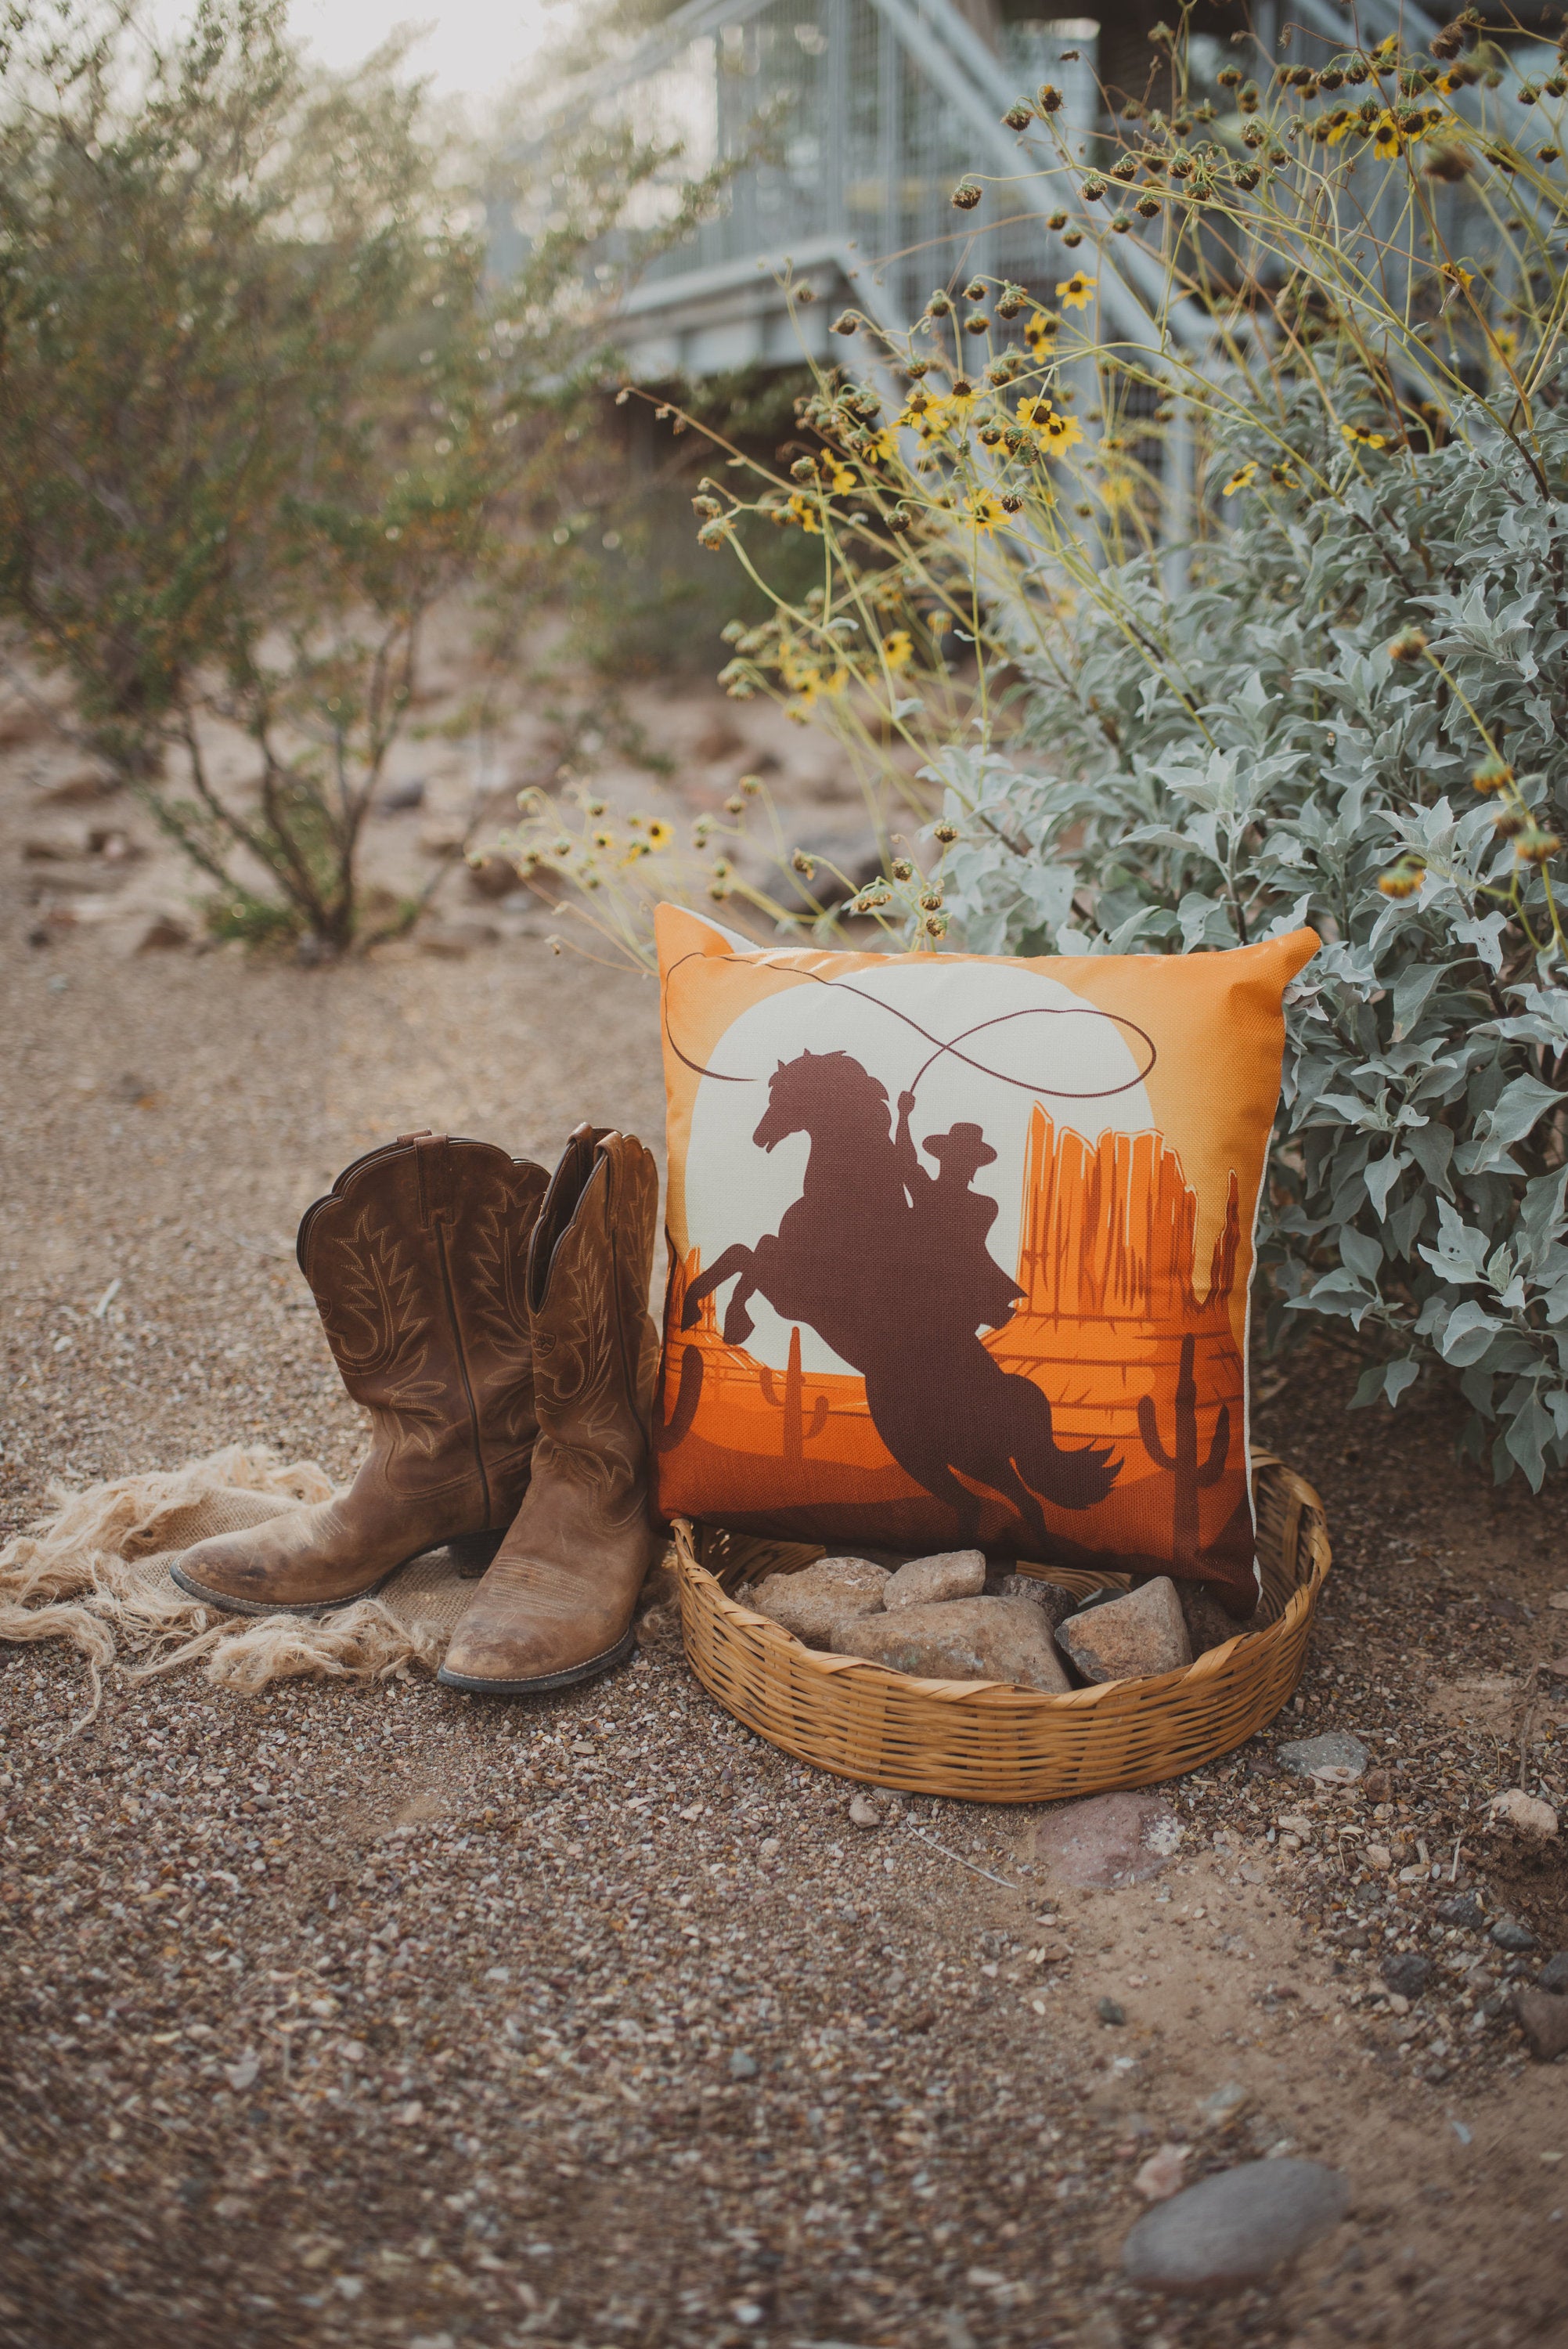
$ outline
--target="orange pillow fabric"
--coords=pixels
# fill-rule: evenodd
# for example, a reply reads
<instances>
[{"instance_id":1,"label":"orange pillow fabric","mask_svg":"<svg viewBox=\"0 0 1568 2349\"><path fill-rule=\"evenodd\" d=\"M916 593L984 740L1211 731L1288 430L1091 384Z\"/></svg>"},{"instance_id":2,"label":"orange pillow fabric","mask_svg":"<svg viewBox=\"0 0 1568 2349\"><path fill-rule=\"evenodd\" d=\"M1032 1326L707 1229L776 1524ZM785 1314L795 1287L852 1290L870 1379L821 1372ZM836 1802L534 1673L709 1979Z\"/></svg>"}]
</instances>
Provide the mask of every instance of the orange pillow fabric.
<instances>
[{"instance_id":1,"label":"orange pillow fabric","mask_svg":"<svg viewBox=\"0 0 1568 2349\"><path fill-rule=\"evenodd\" d=\"M1255 1214L1281 1080L1284 989L1317 948L1310 929L1226 952L1180 957L1003 958L761 948L699 916L666 905L657 916L667 1109L669 1281L655 1481L660 1512L773 1537L913 1552L977 1545L994 1557L1201 1579L1243 1612L1257 1589L1247 1442L1247 1342Z\"/></svg>"}]
</instances>

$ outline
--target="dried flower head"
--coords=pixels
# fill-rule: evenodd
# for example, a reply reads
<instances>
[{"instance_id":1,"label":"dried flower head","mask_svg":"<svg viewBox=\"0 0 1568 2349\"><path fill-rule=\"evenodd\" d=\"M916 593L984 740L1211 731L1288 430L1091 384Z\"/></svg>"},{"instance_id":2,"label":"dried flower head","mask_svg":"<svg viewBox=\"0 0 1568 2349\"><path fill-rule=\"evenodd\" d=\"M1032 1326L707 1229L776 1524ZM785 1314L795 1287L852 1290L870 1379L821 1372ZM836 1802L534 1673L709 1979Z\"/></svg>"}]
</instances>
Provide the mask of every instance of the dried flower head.
<instances>
[{"instance_id":1,"label":"dried flower head","mask_svg":"<svg viewBox=\"0 0 1568 2349\"><path fill-rule=\"evenodd\" d=\"M1472 785L1479 792L1489 793L1501 790L1513 781L1513 771L1511 766L1496 756L1491 756L1476 767L1472 774Z\"/></svg>"},{"instance_id":2,"label":"dried flower head","mask_svg":"<svg viewBox=\"0 0 1568 2349\"><path fill-rule=\"evenodd\" d=\"M1387 648L1390 659L1401 663L1414 663L1422 658L1428 648L1428 637L1419 627L1412 626L1401 630L1389 644Z\"/></svg>"}]
</instances>

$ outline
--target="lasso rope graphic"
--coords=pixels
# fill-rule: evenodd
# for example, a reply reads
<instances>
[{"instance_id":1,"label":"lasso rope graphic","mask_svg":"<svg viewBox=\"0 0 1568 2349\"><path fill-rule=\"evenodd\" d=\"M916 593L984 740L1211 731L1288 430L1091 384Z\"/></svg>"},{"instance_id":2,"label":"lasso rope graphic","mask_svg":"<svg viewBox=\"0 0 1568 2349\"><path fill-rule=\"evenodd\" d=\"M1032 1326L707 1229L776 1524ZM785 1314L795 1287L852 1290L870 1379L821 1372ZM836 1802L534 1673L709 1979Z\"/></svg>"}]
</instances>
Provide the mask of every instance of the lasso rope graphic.
<instances>
[{"instance_id":1,"label":"lasso rope graphic","mask_svg":"<svg viewBox=\"0 0 1568 2349\"><path fill-rule=\"evenodd\" d=\"M1130 1019L1090 1006L1029 1006L981 1021L944 1042L907 1013L846 979L828 979L813 970L782 970L782 976L810 980L830 989L852 994L898 1019L934 1047L908 1089L913 1093L927 1072L940 1060L948 1055L981 1075L1037 1097L1043 1095L1067 1101L1088 1101L1110 1098L1140 1086L1157 1064L1157 1049L1149 1034ZM1141 1069L1123 1082L1099 1089L1078 1091L1009 1075L959 1050L960 1045L991 1030L1018 1019L1042 1017L1101 1019L1138 1037L1149 1055ZM743 1084L767 1081L763 1077L721 1071L696 1061L682 1050L671 1029L669 1009L676 975L687 962L717 959L696 952L681 957L668 971L665 987L664 1031L672 1051L680 1062L698 1076L724 1082ZM751 959L738 955L717 958L735 964Z\"/></svg>"}]
</instances>

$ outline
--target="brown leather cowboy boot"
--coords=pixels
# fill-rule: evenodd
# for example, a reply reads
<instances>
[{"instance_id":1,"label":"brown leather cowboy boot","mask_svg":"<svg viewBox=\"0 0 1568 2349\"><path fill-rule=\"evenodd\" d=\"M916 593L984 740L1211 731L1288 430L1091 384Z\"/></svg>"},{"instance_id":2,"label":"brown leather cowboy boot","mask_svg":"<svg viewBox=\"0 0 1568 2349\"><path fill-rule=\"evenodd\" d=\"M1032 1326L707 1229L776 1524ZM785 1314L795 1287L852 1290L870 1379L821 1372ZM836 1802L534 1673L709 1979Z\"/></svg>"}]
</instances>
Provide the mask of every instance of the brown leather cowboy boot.
<instances>
[{"instance_id":1,"label":"brown leather cowboy boot","mask_svg":"<svg viewBox=\"0 0 1568 2349\"><path fill-rule=\"evenodd\" d=\"M315 1507L195 1545L173 1571L188 1593L234 1613L318 1615L371 1593L407 1559L444 1544L464 1548L476 1568L488 1560L526 1490L536 1431L523 1280L527 1247L548 1180L544 1170L488 1143L426 1133L406 1136L354 1162L303 1217L295 1249L347 1392L372 1414L372 1447L348 1490Z\"/></svg>"},{"instance_id":2,"label":"brown leather cowboy boot","mask_svg":"<svg viewBox=\"0 0 1568 2349\"><path fill-rule=\"evenodd\" d=\"M657 1175L651 1155L634 1137L582 1125L573 1134L550 1185L530 1246L527 1283L539 1427L531 1480L515 1520L452 1638L439 1678L449 1687L479 1693L521 1695L564 1686L610 1668L632 1651L634 1601L659 1545L648 1514L649 1425L659 1342L647 1309L657 1204Z\"/></svg>"}]
</instances>

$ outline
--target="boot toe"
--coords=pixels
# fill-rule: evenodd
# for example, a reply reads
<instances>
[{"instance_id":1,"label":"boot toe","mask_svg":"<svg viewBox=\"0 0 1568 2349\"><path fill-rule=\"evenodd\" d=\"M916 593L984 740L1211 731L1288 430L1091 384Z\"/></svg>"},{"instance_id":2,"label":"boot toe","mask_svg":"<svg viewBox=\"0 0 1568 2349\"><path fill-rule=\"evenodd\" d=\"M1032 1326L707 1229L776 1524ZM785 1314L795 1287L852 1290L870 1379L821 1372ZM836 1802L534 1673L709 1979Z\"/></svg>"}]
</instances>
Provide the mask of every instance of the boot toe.
<instances>
[{"instance_id":1,"label":"boot toe","mask_svg":"<svg viewBox=\"0 0 1568 2349\"><path fill-rule=\"evenodd\" d=\"M171 1569L172 1580L188 1595L230 1612L272 1611L266 1590L266 1570L255 1557L253 1547L242 1537L226 1535L211 1537L187 1549Z\"/></svg>"},{"instance_id":2,"label":"boot toe","mask_svg":"<svg viewBox=\"0 0 1568 2349\"><path fill-rule=\"evenodd\" d=\"M576 1626L576 1638L562 1638L561 1627L523 1621L459 1623L438 1676L443 1685L470 1693L526 1694L568 1686L612 1668L633 1651L635 1640L629 1625L623 1631L611 1625Z\"/></svg>"}]
</instances>

